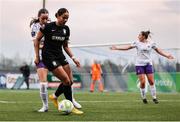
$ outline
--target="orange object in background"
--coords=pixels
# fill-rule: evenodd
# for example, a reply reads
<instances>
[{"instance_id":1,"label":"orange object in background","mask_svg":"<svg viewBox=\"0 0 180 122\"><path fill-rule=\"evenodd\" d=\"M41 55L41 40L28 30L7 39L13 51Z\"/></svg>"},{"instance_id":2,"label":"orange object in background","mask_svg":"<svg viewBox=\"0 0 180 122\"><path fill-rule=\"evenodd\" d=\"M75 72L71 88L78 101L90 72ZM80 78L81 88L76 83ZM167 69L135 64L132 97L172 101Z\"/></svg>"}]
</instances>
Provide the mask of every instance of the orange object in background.
<instances>
[{"instance_id":1,"label":"orange object in background","mask_svg":"<svg viewBox=\"0 0 180 122\"><path fill-rule=\"evenodd\" d=\"M102 73L100 64L93 64L91 70L92 76L92 80L100 80L101 78L101 73Z\"/></svg>"},{"instance_id":2,"label":"orange object in background","mask_svg":"<svg viewBox=\"0 0 180 122\"><path fill-rule=\"evenodd\" d=\"M95 60L93 65L92 63L91 69L92 81L90 87L90 91L93 92L94 90L94 88L97 81L98 83L98 88L100 92L103 92L104 89L103 84L101 78L102 71L101 66L102 65L98 64Z\"/></svg>"}]
</instances>

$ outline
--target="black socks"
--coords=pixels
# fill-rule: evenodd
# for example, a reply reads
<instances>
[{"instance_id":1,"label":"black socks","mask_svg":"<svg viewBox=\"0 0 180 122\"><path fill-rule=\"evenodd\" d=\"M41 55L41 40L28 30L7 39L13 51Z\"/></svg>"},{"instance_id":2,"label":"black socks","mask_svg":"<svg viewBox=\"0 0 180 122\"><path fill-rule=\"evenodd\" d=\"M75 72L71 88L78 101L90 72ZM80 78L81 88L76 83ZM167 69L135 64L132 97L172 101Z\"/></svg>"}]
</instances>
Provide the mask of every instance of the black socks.
<instances>
[{"instance_id":1,"label":"black socks","mask_svg":"<svg viewBox=\"0 0 180 122\"><path fill-rule=\"evenodd\" d=\"M72 90L70 85L65 86L64 84L64 94L65 98L71 101L72 103Z\"/></svg>"},{"instance_id":2,"label":"black socks","mask_svg":"<svg viewBox=\"0 0 180 122\"><path fill-rule=\"evenodd\" d=\"M63 93L64 93L65 98L71 101L72 103L72 90L70 85L64 85L62 82L58 87L58 88L55 93L55 96L58 97Z\"/></svg>"},{"instance_id":3,"label":"black socks","mask_svg":"<svg viewBox=\"0 0 180 122\"><path fill-rule=\"evenodd\" d=\"M62 82L58 87L58 88L55 93L55 96L58 97L64 92L64 87L63 89L64 86Z\"/></svg>"}]
</instances>

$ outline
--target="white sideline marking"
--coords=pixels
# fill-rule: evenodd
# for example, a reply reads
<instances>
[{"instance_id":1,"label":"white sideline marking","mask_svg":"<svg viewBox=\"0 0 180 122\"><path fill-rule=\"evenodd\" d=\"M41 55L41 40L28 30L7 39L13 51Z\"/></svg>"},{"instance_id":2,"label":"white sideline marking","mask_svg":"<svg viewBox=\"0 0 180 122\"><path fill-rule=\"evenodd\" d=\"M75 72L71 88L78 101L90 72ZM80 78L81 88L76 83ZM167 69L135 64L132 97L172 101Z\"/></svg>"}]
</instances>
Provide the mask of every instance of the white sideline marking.
<instances>
[{"instance_id":1,"label":"white sideline marking","mask_svg":"<svg viewBox=\"0 0 180 122\"><path fill-rule=\"evenodd\" d=\"M79 101L77 102L84 103L116 103L129 102L126 100L121 100L119 101ZM164 102L180 102L180 100L159 100L157 101ZM129 101L132 102L139 102L142 100L131 100L133 101ZM147 101L151 101L153 100L149 100Z\"/></svg>"},{"instance_id":2,"label":"white sideline marking","mask_svg":"<svg viewBox=\"0 0 180 122\"><path fill-rule=\"evenodd\" d=\"M84 103L123 103L128 101L126 100L121 100L119 101L79 101L77 102ZM26 104L30 103L28 104L35 103L42 103L39 101L40 102L36 101L38 102L30 101L17 101L19 102L13 101L0 101L0 104L13 104L24 103L28 103ZM180 100L159 100L159 102L180 102ZM132 100L134 101L129 101L132 102L141 102L141 100ZM153 100L149 100L147 101L151 101Z\"/></svg>"},{"instance_id":3,"label":"white sideline marking","mask_svg":"<svg viewBox=\"0 0 180 122\"><path fill-rule=\"evenodd\" d=\"M12 101L0 101L0 103L16 103L18 102Z\"/></svg>"}]
</instances>

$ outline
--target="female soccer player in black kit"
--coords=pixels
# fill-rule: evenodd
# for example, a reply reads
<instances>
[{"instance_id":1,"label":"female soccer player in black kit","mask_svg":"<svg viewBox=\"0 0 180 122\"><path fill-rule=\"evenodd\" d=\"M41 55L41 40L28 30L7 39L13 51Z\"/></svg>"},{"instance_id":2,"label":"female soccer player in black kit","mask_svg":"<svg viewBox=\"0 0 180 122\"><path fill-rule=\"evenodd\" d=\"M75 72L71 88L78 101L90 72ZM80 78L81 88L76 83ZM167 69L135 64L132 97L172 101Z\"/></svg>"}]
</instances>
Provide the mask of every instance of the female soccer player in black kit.
<instances>
[{"instance_id":1,"label":"female soccer player in black kit","mask_svg":"<svg viewBox=\"0 0 180 122\"><path fill-rule=\"evenodd\" d=\"M55 22L52 22L47 24L43 27L41 27L39 32L37 34L36 38L34 42L35 50L35 56L36 54L35 61L36 65L39 61L39 43L42 37L44 36L45 40L44 41L44 45L42 51L42 56L43 62L50 72L51 71L58 78L62 81L64 82L59 85L59 86L55 93L56 94L50 95L50 98L53 102L56 108L58 105L57 97L59 97L63 92L65 97L65 98L71 101L72 101L72 92L71 88L73 76L72 77L72 72L68 63L63 53L62 49L62 47L65 51L71 58L76 65L77 67L81 67L79 62L73 55L70 48L69 49L68 44L70 33L69 27L65 24L68 20L69 16L69 12L66 8L62 8L58 10L58 11L55 15L57 19ZM83 114L83 112L75 108L72 111L72 113L79 114Z\"/></svg>"}]
</instances>

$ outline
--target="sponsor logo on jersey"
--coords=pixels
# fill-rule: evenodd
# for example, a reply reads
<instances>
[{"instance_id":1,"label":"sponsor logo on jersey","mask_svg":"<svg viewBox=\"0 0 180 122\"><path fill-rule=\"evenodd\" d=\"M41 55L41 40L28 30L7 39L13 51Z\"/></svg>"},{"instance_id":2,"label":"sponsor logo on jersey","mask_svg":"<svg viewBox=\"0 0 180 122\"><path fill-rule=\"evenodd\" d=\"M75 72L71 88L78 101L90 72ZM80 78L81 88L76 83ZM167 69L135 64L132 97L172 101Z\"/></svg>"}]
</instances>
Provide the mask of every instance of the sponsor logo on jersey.
<instances>
[{"instance_id":1,"label":"sponsor logo on jersey","mask_svg":"<svg viewBox=\"0 0 180 122\"><path fill-rule=\"evenodd\" d=\"M63 34L66 35L66 29L63 29Z\"/></svg>"},{"instance_id":2,"label":"sponsor logo on jersey","mask_svg":"<svg viewBox=\"0 0 180 122\"><path fill-rule=\"evenodd\" d=\"M65 40L65 37L57 36L52 36L52 40L63 41Z\"/></svg>"}]
</instances>

